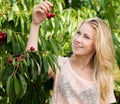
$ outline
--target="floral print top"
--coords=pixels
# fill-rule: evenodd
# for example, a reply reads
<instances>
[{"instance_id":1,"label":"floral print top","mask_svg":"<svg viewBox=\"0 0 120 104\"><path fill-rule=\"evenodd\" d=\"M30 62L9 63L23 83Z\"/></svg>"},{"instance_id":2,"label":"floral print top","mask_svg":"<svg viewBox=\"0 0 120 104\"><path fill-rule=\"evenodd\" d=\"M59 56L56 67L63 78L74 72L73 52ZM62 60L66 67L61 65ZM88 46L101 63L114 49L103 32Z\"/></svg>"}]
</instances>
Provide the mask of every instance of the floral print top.
<instances>
[{"instance_id":1,"label":"floral print top","mask_svg":"<svg viewBox=\"0 0 120 104\"><path fill-rule=\"evenodd\" d=\"M59 57L59 64L61 68L59 69L61 70L57 70L54 84L54 89L52 98L50 104L99 104L99 97L97 85L95 81L88 81L84 79L83 79L79 76L73 71L71 66L70 65L69 61L67 57ZM111 103L115 102L116 101L114 95L113 90L111 90L110 95L109 99L108 97L108 102Z\"/></svg>"}]
</instances>

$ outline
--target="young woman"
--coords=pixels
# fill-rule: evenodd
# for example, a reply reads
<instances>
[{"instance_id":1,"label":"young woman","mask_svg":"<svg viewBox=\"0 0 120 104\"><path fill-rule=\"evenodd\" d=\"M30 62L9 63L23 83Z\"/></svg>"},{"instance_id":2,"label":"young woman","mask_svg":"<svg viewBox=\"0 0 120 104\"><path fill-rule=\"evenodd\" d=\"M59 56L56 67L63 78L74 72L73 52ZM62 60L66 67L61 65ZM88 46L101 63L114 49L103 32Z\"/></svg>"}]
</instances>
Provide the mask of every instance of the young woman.
<instances>
[{"instance_id":1,"label":"young woman","mask_svg":"<svg viewBox=\"0 0 120 104\"><path fill-rule=\"evenodd\" d=\"M51 74L54 79L54 89L51 104L110 104L116 102L113 90L113 81L111 72L113 67L114 61L114 48L110 31L108 27L104 21L100 19L96 18L92 18L94 19L88 19L82 22L78 28L76 33L73 39L72 48L73 53L71 57L60 57L58 58L58 62L61 68L61 70L60 71L57 67L56 69L56 73L53 73L51 69L50 69L48 73L50 76ZM38 33L40 24L47 18L46 14L51 11L52 5L49 1L45 1L35 6L33 13L33 21L32 19L30 34L26 48L26 50L29 50L31 46L35 47L36 51L37 49Z\"/></svg>"}]
</instances>

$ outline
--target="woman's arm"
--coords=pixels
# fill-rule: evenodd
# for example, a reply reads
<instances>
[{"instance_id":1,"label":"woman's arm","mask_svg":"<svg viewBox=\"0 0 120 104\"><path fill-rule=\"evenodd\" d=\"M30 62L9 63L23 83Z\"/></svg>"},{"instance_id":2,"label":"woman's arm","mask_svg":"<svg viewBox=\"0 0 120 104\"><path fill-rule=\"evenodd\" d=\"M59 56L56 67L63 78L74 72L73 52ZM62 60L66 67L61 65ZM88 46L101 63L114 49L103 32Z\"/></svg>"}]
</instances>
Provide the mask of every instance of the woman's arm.
<instances>
[{"instance_id":1,"label":"woman's arm","mask_svg":"<svg viewBox=\"0 0 120 104\"><path fill-rule=\"evenodd\" d=\"M34 47L36 51L38 48L38 38L39 28L43 20L44 21L46 18L48 13L50 12L52 5L49 1L45 1L43 2L42 2L35 6L33 12L32 20L31 25L30 32L28 40L26 47L25 51L26 50L27 51L28 49L29 51L31 47ZM40 75L40 67L38 63L37 62L38 70L38 75Z\"/></svg>"},{"instance_id":2,"label":"woman's arm","mask_svg":"<svg viewBox=\"0 0 120 104\"><path fill-rule=\"evenodd\" d=\"M45 20L47 16L45 15L48 14L50 12L52 5L49 1L44 1L46 2L41 2L40 4L36 5L33 11L32 21L31 26L29 38L27 43L26 50L29 50L31 48L29 47L34 47L36 51L38 48L38 35L40 24L43 23L41 22Z\"/></svg>"},{"instance_id":3,"label":"woman's arm","mask_svg":"<svg viewBox=\"0 0 120 104\"><path fill-rule=\"evenodd\" d=\"M29 51L30 47L34 47L36 51L38 48L38 44L37 46L38 41L38 37L39 25L35 25L34 23L31 23L30 35L29 36L26 48L27 51L28 49Z\"/></svg>"}]
</instances>

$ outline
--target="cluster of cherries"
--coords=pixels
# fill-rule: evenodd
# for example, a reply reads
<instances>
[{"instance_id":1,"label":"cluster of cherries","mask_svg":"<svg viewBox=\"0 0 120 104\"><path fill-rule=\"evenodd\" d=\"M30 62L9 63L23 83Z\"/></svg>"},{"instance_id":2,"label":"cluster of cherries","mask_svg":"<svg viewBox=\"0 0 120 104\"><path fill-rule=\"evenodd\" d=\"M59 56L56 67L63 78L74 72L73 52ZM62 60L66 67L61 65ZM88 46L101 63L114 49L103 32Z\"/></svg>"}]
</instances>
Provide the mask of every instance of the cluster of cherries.
<instances>
[{"instance_id":1,"label":"cluster of cherries","mask_svg":"<svg viewBox=\"0 0 120 104\"><path fill-rule=\"evenodd\" d=\"M12 61L12 58L8 58L6 61L7 65L8 63L12 63L13 59Z\"/></svg>"},{"instance_id":2,"label":"cluster of cherries","mask_svg":"<svg viewBox=\"0 0 120 104\"><path fill-rule=\"evenodd\" d=\"M0 32L0 45L4 44L4 43L7 39L7 34L5 32L1 31Z\"/></svg>"},{"instance_id":3,"label":"cluster of cherries","mask_svg":"<svg viewBox=\"0 0 120 104\"><path fill-rule=\"evenodd\" d=\"M5 32L1 31L0 32L0 44L4 44L4 41L8 40L7 39L7 34ZM47 13L46 15L48 19L54 18L55 17L55 13ZM8 63L12 63L12 58L9 58L5 61ZM35 51L35 48L31 46L30 49L30 51ZM16 61L19 61L20 59L20 57L16 57Z\"/></svg>"},{"instance_id":4,"label":"cluster of cherries","mask_svg":"<svg viewBox=\"0 0 120 104\"><path fill-rule=\"evenodd\" d=\"M55 17L55 13L47 13L46 15L48 19L50 19Z\"/></svg>"},{"instance_id":5,"label":"cluster of cherries","mask_svg":"<svg viewBox=\"0 0 120 104\"><path fill-rule=\"evenodd\" d=\"M21 60L22 58L24 61L25 57L20 55L15 55L17 56L13 56L15 57L15 61L17 61L17 62ZM8 57L6 61L7 64L9 64L13 62L13 58L12 57ZM35 48L31 46L30 49L30 51L35 51Z\"/></svg>"},{"instance_id":6,"label":"cluster of cherries","mask_svg":"<svg viewBox=\"0 0 120 104\"><path fill-rule=\"evenodd\" d=\"M0 44L4 44L4 42L7 38L7 36L5 32L1 31L0 34ZM55 17L55 13L47 13L46 15L48 19L54 18ZM5 61L8 63L12 63L12 58L9 58ZM31 46L30 49L30 51L35 51L35 48ZM20 59L20 57L16 57L16 61L19 61Z\"/></svg>"}]
</instances>

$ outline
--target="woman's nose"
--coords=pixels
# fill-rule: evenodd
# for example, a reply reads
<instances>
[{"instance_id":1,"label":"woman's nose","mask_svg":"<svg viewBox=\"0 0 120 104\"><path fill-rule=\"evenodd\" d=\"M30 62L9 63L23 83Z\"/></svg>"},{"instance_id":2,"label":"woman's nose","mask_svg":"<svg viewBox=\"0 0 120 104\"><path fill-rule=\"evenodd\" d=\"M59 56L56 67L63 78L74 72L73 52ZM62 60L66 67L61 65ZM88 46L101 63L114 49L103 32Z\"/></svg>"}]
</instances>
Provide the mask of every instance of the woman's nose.
<instances>
[{"instance_id":1,"label":"woman's nose","mask_svg":"<svg viewBox=\"0 0 120 104\"><path fill-rule=\"evenodd\" d=\"M76 42L82 43L82 36L81 35L77 37L76 38Z\"/></svg>"}]
</instances>

